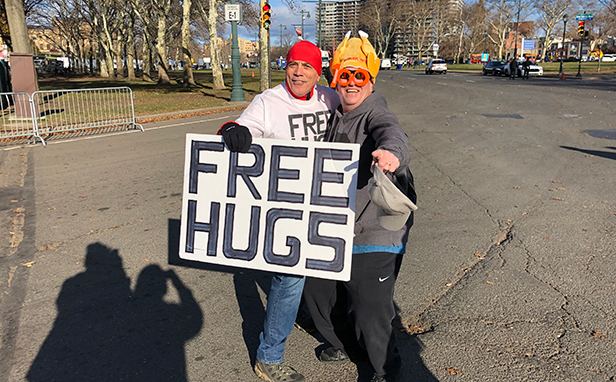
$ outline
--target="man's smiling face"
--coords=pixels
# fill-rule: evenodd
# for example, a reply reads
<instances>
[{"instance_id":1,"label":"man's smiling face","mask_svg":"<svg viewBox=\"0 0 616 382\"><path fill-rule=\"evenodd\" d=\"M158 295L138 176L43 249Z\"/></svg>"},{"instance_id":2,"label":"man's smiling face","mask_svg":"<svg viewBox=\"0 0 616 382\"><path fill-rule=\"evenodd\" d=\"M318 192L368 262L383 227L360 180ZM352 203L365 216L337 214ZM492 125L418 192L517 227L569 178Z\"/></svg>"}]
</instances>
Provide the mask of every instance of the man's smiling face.
<instances>
[{"instance_id":1,"label":"man's smiling face","mask_svg":"<svg viewBox=\"0 0 616 382\"><path fill-rule=\"evenodd\" d=\"M289 88L296 96L301 97L306 95L314 88L320 77L315 68L306 62L297 60L287 63L286 72L286 81Z\"/></svg>"},{"instance_id":2,"label":"man's smiling face","mask_svg":"<svg viewBox=\"0 0 616 382\"><path fill-rule=\"evenodd\" d=\"M359 106L373 91L373 83L371 79L366 85L362 86L357 86L354 79L350 79L352 80L345 86L341 86L339 82L336 86L336 90L339 94L342 107L344 113L347 113ZM348 67L349 70L353 71L353 67Z\"/></svg>"}]
</instances>

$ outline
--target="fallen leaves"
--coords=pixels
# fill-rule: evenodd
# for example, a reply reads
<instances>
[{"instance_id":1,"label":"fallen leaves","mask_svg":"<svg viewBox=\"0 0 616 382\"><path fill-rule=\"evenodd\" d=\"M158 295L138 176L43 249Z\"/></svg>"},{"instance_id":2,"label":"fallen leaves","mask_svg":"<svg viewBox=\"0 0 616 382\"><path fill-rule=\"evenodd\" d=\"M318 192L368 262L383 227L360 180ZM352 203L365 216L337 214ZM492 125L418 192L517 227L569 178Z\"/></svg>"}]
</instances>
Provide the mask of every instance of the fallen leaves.
<instances>
[{"instance_id":1,"label":"fallen leaves","mask_svg":"<svg viewBox=\"0 0 616 382\"><path fill-rule=\"evenodd\" d=\"M601 339L605 338L605 334L603 332L599 331L593 331L592 330L591 335L593 338Z\"/></svg>"},{"instance_id":2,"label":"fallen leaves","mask_svg":"<svg viewBox=\"0 0 616 382\"><path fill-rule=\"evenodd\" d=\"M32 267L35 263L35 261L30 261L32 262L28 262L21 265L27 267Z\"/></svg>"},{"instance_id":3,"label":"fallen leaves","mask_svg":"<svg viewBox=\"0 0 616 382\"><path fill-rule=\"evenodd\" d=\"M420 327L416 325L408 325L406 329L406 330L409 334L413 335L425 333L429 330Z\"/></svg>"},{"instance_id":4,"label":"fallen leaves","mask_svg":"<svg viewBox=\"0 0 616 382\"><path fill-rule=\"evenodd\" d=\"M446 371L448 371L450 375L455 375L466 374L463 371L452 368L446 368Z\"/></svg>"},{"instance_id":5,"label":"fallen leaves","mask_svg":"<svg viewBox=\"0 0 616 382\"><path fill-rule=\"evenodd\" d=\"M556 197L554 198L553 199L553 200L560 201L564 201L564 199L562 198Z\"/></svg>"}]
</instances>

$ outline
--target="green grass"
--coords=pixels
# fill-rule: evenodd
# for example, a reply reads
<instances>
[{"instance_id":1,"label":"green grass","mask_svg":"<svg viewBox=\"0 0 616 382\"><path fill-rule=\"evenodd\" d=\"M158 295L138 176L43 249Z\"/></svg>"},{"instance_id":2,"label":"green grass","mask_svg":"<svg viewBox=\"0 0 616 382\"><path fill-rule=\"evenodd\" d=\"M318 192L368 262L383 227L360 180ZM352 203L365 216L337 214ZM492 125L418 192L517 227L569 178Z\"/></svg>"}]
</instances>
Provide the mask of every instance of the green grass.
<instances>
[{"instance_id":1,"label":"green grass","mask_svg":"<svg viewBox=\"0 0 616 382\"><path fill-rule=\"evenodd\" d=\"M233 81L232 70L222 71L226 89L220 90L214 90L211 70L193 72L196 86L185 89L182 79L183 72L179 71L169 72L171 83L166 85L158 85L157 83L140 80L133 81L119 80L111 80L97 77L81 76L39 78L39 90L81 89L128 86L133 91L134 97L135 116L139 116L232 105L230 101L231 88ZM259 93L260 83L260 69L241 69L241 79L246 101L250 102ZM271 83L273 87L283 82L285 77L285 71L271 70ZM326 81L321 79L320 83L326 86Z\"/></svg>"},{"instance_id":2,"label":"green grass","mask_svg":"<svg viewBox=\"0 0 616 382\"><path fill-rule=\"evenodd\" d=\"M600 71L597 71L598 63L596 62L582 62L581 68L581 72L591 74L616 74L616 62L601 62ZM483 65L481 64L448 64L448 70L474 71L481 72ZM551 63L540 63L544 70L544 73L550 73L555 74L559 73L560 67L560 62L553 62ZM578 62L563 62L563 68L566 74L574 72L577 73L578 67Z\"/></svg>"}]
</instances>

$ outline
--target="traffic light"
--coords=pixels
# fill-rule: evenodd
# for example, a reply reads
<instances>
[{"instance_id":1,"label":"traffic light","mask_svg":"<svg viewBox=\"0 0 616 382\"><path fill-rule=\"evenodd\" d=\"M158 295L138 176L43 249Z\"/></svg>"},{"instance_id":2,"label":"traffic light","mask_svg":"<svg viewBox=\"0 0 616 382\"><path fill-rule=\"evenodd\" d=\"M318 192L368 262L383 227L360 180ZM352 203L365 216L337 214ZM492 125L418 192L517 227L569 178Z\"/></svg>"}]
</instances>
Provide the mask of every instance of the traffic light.
<instances>
[{"instance_id":1,"label":"traffic light","mask_svg":"<svg viewBox=\"0 0 616 382\"><path fill-rule=\"evenodd\" d=\"M578 34L579 36L583 36L585 31L584 21L579 21L578 30Z\"/></svg>"},{"instance_id":2,"label":"traffic light","mask_svg":"<svg viewBox=\"0 0 616 382\"><path fill-rule=\"evenodd\" d=\"M261 23L263 28L265 29L269 29L271 24L271 7L269 3L265 2L262 6L261 9Z\"/></svg>"}]
</instances>

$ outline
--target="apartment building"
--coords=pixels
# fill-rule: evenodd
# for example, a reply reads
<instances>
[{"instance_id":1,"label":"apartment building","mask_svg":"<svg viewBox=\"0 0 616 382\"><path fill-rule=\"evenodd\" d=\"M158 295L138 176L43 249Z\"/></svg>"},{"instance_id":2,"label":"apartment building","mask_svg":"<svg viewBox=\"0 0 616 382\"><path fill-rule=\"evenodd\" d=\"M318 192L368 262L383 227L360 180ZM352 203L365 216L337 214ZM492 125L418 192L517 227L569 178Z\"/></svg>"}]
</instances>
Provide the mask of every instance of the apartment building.
<instances>
[{"instance_id":1,"label":"apartment building","mask_svg":"<svg viewBox=\"0 0 616 382\"><path fill-rule=\"evenodd\" d=\"M350 1L324 1L317 5L315 23L317 31L317 46L320 42L321 49L332 52L350 29L356 35L360 22L363 0L352 0Z\"/></svg>"}]
</instances>

